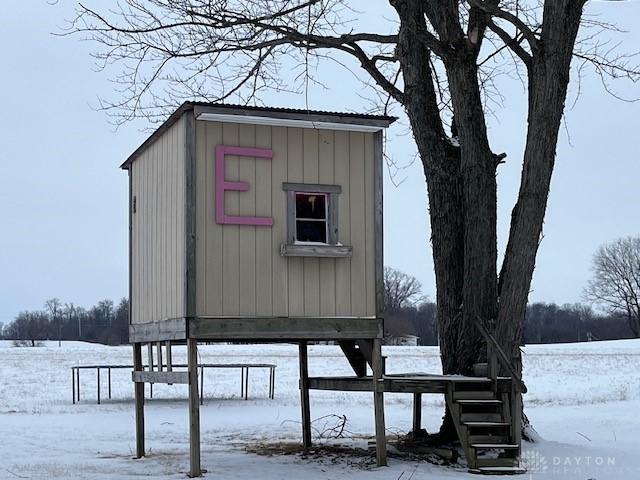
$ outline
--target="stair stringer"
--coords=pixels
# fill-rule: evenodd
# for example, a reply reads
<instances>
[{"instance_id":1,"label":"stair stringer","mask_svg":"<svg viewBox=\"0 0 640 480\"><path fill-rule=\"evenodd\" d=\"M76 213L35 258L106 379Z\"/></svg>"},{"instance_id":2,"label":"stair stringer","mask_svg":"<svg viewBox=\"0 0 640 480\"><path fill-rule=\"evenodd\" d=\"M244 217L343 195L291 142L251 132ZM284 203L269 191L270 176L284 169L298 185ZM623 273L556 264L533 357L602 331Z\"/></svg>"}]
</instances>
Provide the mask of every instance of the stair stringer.
<instances>
[{"instance_id":1,"label":"stair stringer","mask_svg":"<svg viewBox=\"0 0 640 480\"><path fill-rule=\"evenodd\" d=\"M471 470L477 468L477 456L475 450L470 447L469 441L468 428L461 423L461 418L460 405L454 401L454 392L453 383L448 383L445 395L445 400L453 422L461 445L464 451L468 466Z\"/></svg>"}]
</instances>

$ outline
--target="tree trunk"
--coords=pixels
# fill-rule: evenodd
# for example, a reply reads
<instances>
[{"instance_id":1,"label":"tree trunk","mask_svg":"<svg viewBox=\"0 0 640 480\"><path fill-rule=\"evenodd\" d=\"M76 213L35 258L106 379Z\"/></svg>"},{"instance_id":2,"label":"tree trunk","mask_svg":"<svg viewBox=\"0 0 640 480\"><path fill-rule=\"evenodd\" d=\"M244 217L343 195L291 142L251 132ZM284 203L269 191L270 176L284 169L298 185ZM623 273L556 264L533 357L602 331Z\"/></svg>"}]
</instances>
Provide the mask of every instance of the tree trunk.
<instances>
[{"instance_id":1,"label":"tree trunk","mask_svg":"<svg viewBox=\"0 0 640 480\"><path fill-rule=\"evenodd\" d=\"M569 76L569 67L582 12L583 0L562 0L545 2L541 38L529 65L529 123L520 191L512 216L511 230L499 281L497 274L497 210L496 159L489 146L475 60L481 45L471 43L459 24L457 3L436 4L417 0L393 0L392 4L399 14L400 26L396 53L401 66L405 88L404 104L424 167L428 190L437 294L439 335L443 372L469 374L475 362L484 357L483 341L473 323L497 318L497 338L507 353L513 356L516 368L521 369L521 360L518 355L524 317L546 205ZM429 36L425 13L447 52L441 56L445 66L456 122L460 135L460 147L454 146L444 132L434 89L434 79L429 62L431 53L421 40ZM444 437L455 437L448 413L440 431Z\"/></svg>"},{"instance_id":2,"label":"tree trunk","mask_svg":"<svg viewBox=\"0 0 640 480\"><path fill-rule=\"evenodd\" d=\"M464 272L462 322L458 353L461 357L462 369L456 373L471 374L473 364L486 357L486 350L479 331L474 324L480 319L484 321L495 317L497 308L497 240L496 236L497 204L496 163L488 142L482 104L479 90L475 55L470 50L465 54L459 54L445 62L454 109L456 125L460 134L461 158L461 173L463 189L464 235Z\"/></svg>"},{"instance_id":3,"label":"tree trunk","mask_svg":"<svg viewBox=\"0 0 640 480\"><path fill-rule=\"evenodd\" d=\"M427 30L420 0L393 1L401 20L397 53L403 73L406 99L404 103L424 169L428 193L432 248L436 281L437 321L442 368L445 374L467 371L473 362L463 353L460 339L470 332L463 330L460 313L463 300L464 268L464 211L460 162L460 149L452 143L444 131L434 88L434 80L429 61L431 52L420 43L419 36ZM456 439L456 433L447 411L440 433L444 440Z\"/></svg>"},{"instance_id":4,"label":"tree trunk","mask_svg":"<svg viewBox=\"0 0 640 480\"><path fill-rule=\"evenodd\" d=\"M570 64L582 13L582 2L575 0L559 0L552 2L546 2L543 15L544 28L540 42L540 51L534 56L529 72L529 105L528 128L519 195L512 213L510 233L499 281L499 309L496 336L506 353L516 359L517 366L521 366L519 346L522 342L522 333L529 291L544 219L557 146L558 135L562 117L569 79Z\"/></svg>"}]
</instances>

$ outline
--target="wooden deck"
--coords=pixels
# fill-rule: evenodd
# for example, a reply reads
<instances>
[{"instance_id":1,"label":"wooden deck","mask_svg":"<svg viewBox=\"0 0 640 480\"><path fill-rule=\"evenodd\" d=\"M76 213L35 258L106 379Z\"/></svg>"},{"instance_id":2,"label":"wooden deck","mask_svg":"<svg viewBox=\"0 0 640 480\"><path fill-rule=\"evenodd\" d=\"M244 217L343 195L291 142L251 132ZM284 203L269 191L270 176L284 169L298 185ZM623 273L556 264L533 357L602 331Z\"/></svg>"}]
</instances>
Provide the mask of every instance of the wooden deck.
<instances>
[{"instance_id":1,"label":"wooden deck","mask_svg":"<svg viewBox=\"0 0 640 480\"><path fill-rule=\"evenodd\" d=\"M488 390L493 382L488 378L457 375L443 375L424 373L406 373L402 374L385 374L380 381L382 385L382 391L393 393L413 393L446 394L450 384L473 384L479 387L485 386ZM371 392L375 390L372 376L359 377L355 376L343 376L341 377L310 377L308 381L309 389L318 390L353 391L362 391ZM511 378L501 376L498 380L498 391L509 391L511 383Z\"/></svg>"}]
</instances>

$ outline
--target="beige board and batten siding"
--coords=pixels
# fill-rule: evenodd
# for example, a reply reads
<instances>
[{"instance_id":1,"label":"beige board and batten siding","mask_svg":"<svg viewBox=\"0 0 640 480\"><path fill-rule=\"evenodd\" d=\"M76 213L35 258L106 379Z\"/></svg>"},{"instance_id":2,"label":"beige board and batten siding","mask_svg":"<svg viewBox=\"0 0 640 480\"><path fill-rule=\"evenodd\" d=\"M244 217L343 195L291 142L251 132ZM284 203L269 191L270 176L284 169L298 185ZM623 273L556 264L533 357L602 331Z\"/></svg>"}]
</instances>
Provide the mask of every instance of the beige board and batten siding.
<instances>
[{"instance_id":1,"label":"beige board and batten siding","mask_svg":"<svg viewBox=\"0 0 640 480\"><path fill-rule=\"evenodd\" d=\"M200 121L196 121L196 314L201 317L300 317L376 317L375 281L374 133L370 133ZM334 184L342 186L342 193L338 195L338 241L353 248L352 258L281 257L280 246L286 239L286 194L281 187L284 182ZM225 210L228 215L269 216L273 218L273 227L221 225L215 223L215 147L219 144L273 149L272 160L226 156L226 181L247 181L251 188L246 192L226 191Z\"/></svg>"},{"instance_id":2,"label":"beige board and batten siding","mask_svg":"<svg viewBox=\"0 0 640 480\"><path fill-rule=\"evenodd\" d=\"M183 116L139 154L130 167L132 196L135 200L135 210L132 214L131 269L131 289L132 303L131 322L135 324L185 317L185 116Z\"/></svg>"}]
</instances>

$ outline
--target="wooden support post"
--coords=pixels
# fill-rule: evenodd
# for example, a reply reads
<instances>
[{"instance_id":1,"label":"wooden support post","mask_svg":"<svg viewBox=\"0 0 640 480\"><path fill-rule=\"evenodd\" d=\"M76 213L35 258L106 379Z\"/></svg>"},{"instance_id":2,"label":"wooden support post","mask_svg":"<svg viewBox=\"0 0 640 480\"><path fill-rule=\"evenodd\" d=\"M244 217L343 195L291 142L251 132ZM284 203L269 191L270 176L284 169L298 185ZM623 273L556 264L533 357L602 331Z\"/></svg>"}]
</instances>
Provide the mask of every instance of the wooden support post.
<instances>
[{"instance_id":1,"label":"wooden support post","mask_svg":"<svg viewBox=\"0 0 640 480\"><path fill-rule=\"evenodd\" d=\"M147 345L148 357L148 368L149 372L154 370L153 349L153 345L150 341Z\"/></svg>"},{"instance_id":2,"label":"wooden support post","mask_svg":"<svg viewBox=\"0 0 640 480\"><path fill-rule=\"evenodd\" d=\"M150 372L154 370L153 351L153 345L150 341L147 345L148 359L148 371L151 371ZM150 398L153 398L153 383L149 383L150 389Z\"/></svg>"},{"instance_id":3,"label":"wooden support post","mask_svg":"<svg viewBox=\"0 0 640 480\"><path fill-rule=\"evenodd\" d=\"M141 459L145 454L145 441L144 437L145 433L144 420L144 383L134 383L135 410L136 436L136 457ZM133 350L133 357L134 371L143 371L142 352L142 344L138 343L134 343Z\"/></svg>"},{"instance_id":4,"label":"wooden support post","mask_svg":"<svg viewBox=\"0 0 640 480\"><path fill-rule=\"evenodd\" d=\"M190 427L189 431L190 439L190 477L198 477L202 475L200 460L200 426L198 389L197 340L190 337L187 341L188 368L189 378L189 413Z\"/></svg>"},{"instance_id":5,"label":"wooden support post","mask_svg":"<svg viewBox=\"0 0 640 480\"><path fill-rule=\"evenodd\" d=\"M421 423L422 401L422 397L421 393L413 393L413 432L415 437L421 429Z\"/></svg>"},{"instance_id":6,"label":"wooden support post","mask_svg":"<svg viewBox=\"0 0 640 480\"><path fill-rule=\"evenodd\" d=\"M377 466L387 466L386 438L384 412L384 403L383 386L381 380L384 373L383 368L383 361L381 351L381 339L374 339L372 353L372 365L374 388L374 409L375 421L376 443L376 456Z\"/></svg>"},{"instance_id":7,"label":"wooden support post","mask_svg":"<svg viewBox=\"0 0 640 480\"><path fill-rule=\"evenodd\" d=\"M80 368L76 368L76 378L77 392L77 396L76 396L78 403L80 400L80 375L79 377L80 372Z\"/></svg>"},{"instance_id":8,"label":"wooden support post","mask_svg":"<svg viewBox=\"0 0 640 480\"><path fill-rule=\"evenodd\" d=\"M111 399L111 367L109 367L108 370L108 398Z\"/></svg>"},{"instance_id":9,"label":"wooden support post","mask_svg":"<svg viewBox=\"0 0 640 480\"><path fill-rule=\"evenodd\" d=\"M311 433L311 420L309 396L308 381L308 361L307 342L299 342L299 355L300 377L299 384L301 399L302 421L303 445L305 449L310 448L312 444Z\"/></svg>"},{"instance_id":10,"label":"wooden support post","mask_svg":"<svg viewBox=\"0 0 640 480\"><path fill-rule=\"evenodd\" d=\"M75 372L73 367L71 368L72 378L72 403L75 404L76 402L75 391L76 393L75 380Z\"/></svg>"},{"instance_id":11,"label":"wooden support post","mask_svg":"<svg viewBox=\"0 0 640 480\"><path fill-rule=\"evenodd\" d=\"M512 413L511 420L512 424L513 436L514 443L520 446L522 437L522 419L523 411L522 400L522 396L521 392L514 388L512 395L513 400L512 405Z\"/></svg>"},{"instance_id":12,"label":"wooden support post","mask_svg":"<svg viewBox=\"0 0 640 480\"><path fill-rule=\"evenodd\" d=\"M172 370L172 350L171 341L166 341L165 347L166 353L166 359L167 371L171 372Z\"/></svg>"},{"instance_id":13,"label":"wooden support post","mask_svg":"<svg viewBox=\"0 0 640 480\"><path fill-rule=\"evenodd\" d=\"M162 343L163 342L160 341L156 342L157 352L157 359L158 371L161 372L163 371L163 366L162 347Z\"/></svg>"},{"instance_id":14,"label":"wooden support post","mask_svg":"<svg viewBox=\"0 0 640 480\"><path fill-rule=\"evenodd\" d=\"M204 397L204 366L200 366L200 389L199 393L200 397L200 405L203 405Z\"/></svg>"},{"instance_id":15,"label":"wooden support post","mask_svg":"<svg viewBox=\"0 0 640 480\"><path fill-rule=\"evenodd\" d=\"M97 367L97 404L98 404L102 403L100 401L100 367Z\"/></svg>"},{"instance_id":16,"label":"wooden support post","mask_svg":"<svg viewBox=\"0 0 640 480\"><path fill-rule=\"evenodd\" d=\"M513 440L519 447L521 445L522 431L522 420L523 410L521 385L519 379L512 377L511 384L511 395L512 399L511 406L511 425ZM521 361L519 357L514 356L512 359L512 364L517 372L522 372Z\"/></svg>"}]
</instances>

